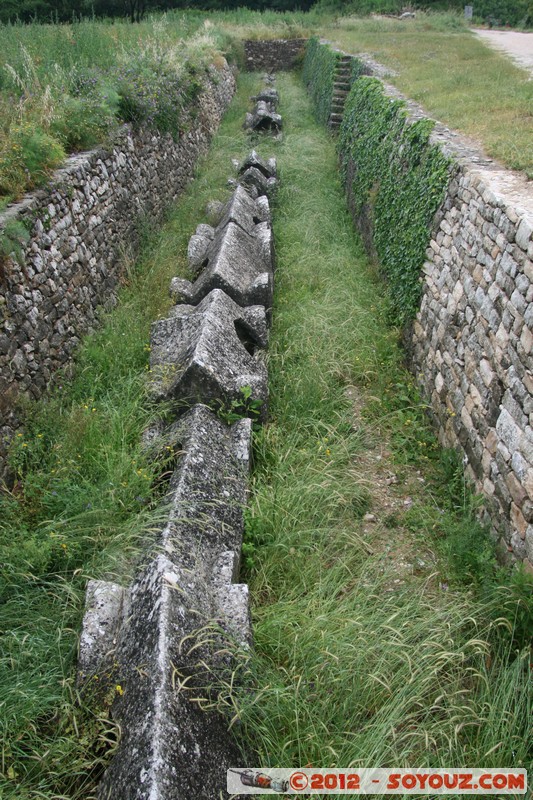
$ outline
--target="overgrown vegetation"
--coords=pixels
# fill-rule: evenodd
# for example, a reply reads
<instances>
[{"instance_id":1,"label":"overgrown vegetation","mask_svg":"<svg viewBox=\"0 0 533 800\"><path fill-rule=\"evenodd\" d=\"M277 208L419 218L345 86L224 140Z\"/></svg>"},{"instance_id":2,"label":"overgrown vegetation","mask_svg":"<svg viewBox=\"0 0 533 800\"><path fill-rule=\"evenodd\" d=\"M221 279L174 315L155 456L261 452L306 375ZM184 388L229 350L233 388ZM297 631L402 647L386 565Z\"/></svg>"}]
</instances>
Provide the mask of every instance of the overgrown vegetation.
<instances>
[{"instance_id":1,"label":"overgrown vegetation","mask_svg":"<svg viewBox=\"0 0 533 800\"><path fill-rule=\"evenodd\" d=\"M73 680L85 585L89 576L127 583L140 542L151 535L162 513L155 506L159 476L165 465L149 463L140 448L140 434L154 412L144 390L148 366L150 322L169 308L168 285L176 271L185 276L187 241L202 217L207 200L227 197L226 179L231 169L231 157L244 153L246 138L241 126L251 88L250 80L244 78L238 97L222 124L210 156L160 235L149 235L143 256L137 264L127 264L119 306L105 319L103 329L87 339L79 354L74 381L64 380L49 400L28 408L25 432L14 441L11 463L17 479L12 491L0 494L0 628L2 635L0 666L0 796L6 800L94 798L94 788L110 756L118 732L108 716L115 689L80 702Z\"/></svg>"},{"instance_id":2,"label":"overgrown vegetation","mask_svg":"<svg viewBox=\"0 0 533 800\"><path fill-rule=\"evenodd\" d=\"M419 120L409 124L404 103L385 96L381 82L375 79L362 77L355 81L346 102L339 145L339 149L348 196L355 217L369 222L372 229L373 246L390 285L393 311L401 324L414 317L419 307L421 289L420 274L429 240L429 232L435 213L443 201L450 174L450 164L437 146L428 144L433 125L430 120Z\"/></svg>"},{"instance_id":3,"label":"overgrown vegetation","mask_svg":"<svg viewBox=\"0 0 533 800\"><path fill-rule=\"evenodd\" d=\"M303 68L303 80L313 100L316 119L323 124L327 123L330 115L332 103L335 73L339 57L331 48L321 46L318 37L313 37L308 43Z\"/></svg>"},{"instance_id":4,"label":"overgrown vegetation","mask_svg":"<svg viewBox=\"0 0 533 800\"><path fill-rule=\"evenodd\" d=\"M58 166L68 153L108 142L121 122L127 122L177 137L183 129L187 116L185 111L201 90L203 76L226 41L223 33L204 25L199 16L183 17L172 15L143 25L142 34L134 37L125 25L107 26L93 22L83 22L67 26L19 26L0 29L3 63L0 73L0 108L3 114L0 129L0 195L16 197L28 189L45 182L51 170Z\"/></svg>"},{"instance_id":5,"label":"overgrown vegetation","mask_svg":"<svg viewBox=\"0 0 533 800\"><path fill-rule=\"evenodd\" d=\"M242 688L226 692L224 705L246 747L254 746L256 763L266 766L457 766L475 762L498 767L527 766L532 759L528 723L532 711L529 657L532 611L526 576L509 577L497 571L486 534L473 517L475 504L465 489L459 462L439 449L402 360L397 331L385 326L387 303L381 282L372 270L352 229L337 171L334 144L319 127L295 77L278 78L286 136L277 152L282 180L276 206L277 289L269 357L271 419L255 440L254 484L247 522L247 574L253 599L254 653L241 667ZM376 496L376 486L393 470L395 481ZM454 553L453 565L446 556L448 549Z\"/></svg>"},{"instance_id":6,"label":"overgrown vegetation","mask_svg":"<svg viewBox=\"0 0 533 800\"><path fill-rule=\"evenodd\" d=\"M499 25L527 27L533 26L533 5L530 0L476 0L474 7L474 20L479 23L485 22L491 25ZM314 8L343 16L356 15L361 16L373 14L399 15L406 10L406 4L401 0L318 0ZM458 0L430 0L430 2L421 2L416 5L417 14L421 11L429 12L454 13L462 16L464 12L464 4Z\"/></svg>"},{"instance_id":7,"label":"overgrown vegetation","mask_svg":"<svg viewBox=\"0 0 533 800\"><path fill-rule=\"evenodd\" d=\"M284 143L261 145L265 155L278 155L282 177L276 216L278 294L270 355L271 421L256 438L254 493L248 516L245 552L253 594L256 653L243 669L244 690L222 696L237 728L263 765L449 765L523 766L530 763L528 729L531 707L527 638L532 629L527 580L519 574L511 581L496 569L490 542L474 518L475 502L464 488L460 466L451 456L441 456L418 397L402 367L397 332L382 324L390 306L353 233L336 172L334 144L313 122L310 107L294 76L279 79L286 129ZM142 377L147 366L149 321L168 308L167 289L171 274L185 274L186 245L208 198L223 198L230 161L249 146L240 126L255 77L242 76L238 98L222 126L208 161L161 235L152 239L143 259L126 270L121 304L82 348L73 383L65 380L49 403L29 410L30 425L14 445L11 462L20 479L0 500L1 577L6 588L0 613L3 636L0 664L1 761L0 794L8 800L90 799L118 734L108 715L114 692L78 703L73 671L86 579L90 576L126 582L140 539L150 535L159 520L151 492L159 478L139 450L139 434L151 415ZM384 441L398 481L398 509L382 514L366 454ZM214 40L209 25L197 38L209 51ZM400 570L398 549L409 559L413 571ZM118 25L107 32L124 53ZM104 47L98 69L113 71ZM375 528L364 520L369 511L380 517ZM252 18L241 16L243 31Z\"/></svg>"}]
</instances>

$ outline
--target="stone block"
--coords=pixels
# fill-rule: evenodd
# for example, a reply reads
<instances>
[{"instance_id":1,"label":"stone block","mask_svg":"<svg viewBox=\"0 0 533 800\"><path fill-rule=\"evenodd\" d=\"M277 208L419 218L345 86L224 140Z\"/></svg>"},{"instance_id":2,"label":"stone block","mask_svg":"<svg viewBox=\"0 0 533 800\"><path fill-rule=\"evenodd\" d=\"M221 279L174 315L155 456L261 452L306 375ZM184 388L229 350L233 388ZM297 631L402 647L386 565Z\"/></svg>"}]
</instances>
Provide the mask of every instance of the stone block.
<instances>
[{"instance_id":1,"label":"stone block","mask_svg":"<svg viewBox=\"0 0 533 800\"><path fill-rule=\"evenodd\" d=\"M238 167L238 175L240 176L244 174L248 169L253 168L259 170L266 179L277 177L277 166L276 159L272 158L265 160L260 157L254 149L249 154Z\"/></svg>"},{"instance_id":2,"label":"stone block","mask_svg":"<svg viewBox=\"0 0 533 800\"><path fill-rule=\"evenodd\" d=\"M217 683L229 680L234 657L239 649L251 647L247 587L234 583L241 544L250 447L251 421L242 420L229 427L204 406L196 406L163 436L180 455L167 495L167 519L131 588L128 615L122 628L117 649L118 677L123 693L114 703L113 712L122 729L121 743L99 787L99 800L166 800L189 797L210 800L224 790L226 768L238 762L238 752L226 720L216 712L205 708L217 693Z\"/></svg>"},{"instance_id":3,"label":"stone block","mask_svg":"<svg viewBox=\"0 0 533 800\"><path fill-rule=\"evenodd\" d=\"M117 640L123 620L127 614L129 593L127 589L116 584L99 580L90 580L87 586L85 608L79 645L78 670L78 681L83 684L86 679L110 668L114 660Z\"/></svg>"},{"instance_id":4,"label":"stone block","mask_svg":"<svg viewBox=\"0 0 533 800\"><path fill-rule=\"evenodd\" d=\"M221 215L221 219L217 229L219 230L227 225L231 222L237 225L250 235L253 235L257 224L263 221L263 217L264 211L258 212L257 202L249 195L243 187L237 186L223 210Z\"/></svg>"},{"instance_id":5,"label":"stone block","mask_svg":"<svg viewBox=\"0 0 533 800\"><path fill-rule=\"evenodd\" d=\"M212 289L221 289L240 306L263 305L269 314L271 310L273 289L271 230L267 222L256 226L256 235L250 235L234 223L230 222L220 230L205 255L202 272L193 285L181 279L173 279L171 286L171 294L177 302L186 302L196 306Z\"/></svg>"},{"instance_id":6,"label":"stone block","mask_svg":"<svg viewBox=\"0 0 533 800\"><path fill-rule=\"evenodd\" d=\"M216 231L209 225L202 224L198 226L194 235L190 238L187 251L188 265L193 274L197 274L203 267L207 252L213 240Z\"/></svg>"},{"instance_id":7,"label":"stone block","mask_svg":"<svg viewBox=\"0 0 533 800\"><path fill-rule=\"evenodd\" d=\"M278 184L277 179L273 177L267 179L257 168L250 167L239 177L238 181L239 185L243 186L247 191L253 190L257 197L262 196L274 197Z\"/></svg>"},{"instance_id":8,"label":"stone block","mask_svg":"<svg viewBox=\"0 0 533 800\"><path fill-rule=\"evenodd\" d=\"M245 392L249 393L251 401L261 406L264 418L268 393L266 367L257 351L266 346L268 338L265 308L261 306L240 307L220 289L214 289L196 306L187 305L175 306L168 318L154 322L151 332L151 377L150 388L153 397L160 401L170 400L187 403L199 402L220 404L242 403Z\"/></svg>"}]
</instances>

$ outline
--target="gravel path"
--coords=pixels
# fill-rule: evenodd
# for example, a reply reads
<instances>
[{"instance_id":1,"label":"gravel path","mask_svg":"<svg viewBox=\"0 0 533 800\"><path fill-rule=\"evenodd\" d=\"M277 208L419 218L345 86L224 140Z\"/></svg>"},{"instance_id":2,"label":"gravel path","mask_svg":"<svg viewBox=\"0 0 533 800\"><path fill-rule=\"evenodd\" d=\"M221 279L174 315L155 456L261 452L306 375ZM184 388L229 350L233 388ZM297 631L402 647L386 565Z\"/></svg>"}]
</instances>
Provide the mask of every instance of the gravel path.
<instances>
[{"instance_id":1,"label":"gravel path","mask_svg":"<svg viewBox=\"0 0 533 800\"><path fill-rule=\"evenodd\" d=\"M521 66L525 68L533 75L533 33L526 33L511 31L479 30L473 31L484 40L489 45L508 55Z\"/></svg>"}]
</instances>

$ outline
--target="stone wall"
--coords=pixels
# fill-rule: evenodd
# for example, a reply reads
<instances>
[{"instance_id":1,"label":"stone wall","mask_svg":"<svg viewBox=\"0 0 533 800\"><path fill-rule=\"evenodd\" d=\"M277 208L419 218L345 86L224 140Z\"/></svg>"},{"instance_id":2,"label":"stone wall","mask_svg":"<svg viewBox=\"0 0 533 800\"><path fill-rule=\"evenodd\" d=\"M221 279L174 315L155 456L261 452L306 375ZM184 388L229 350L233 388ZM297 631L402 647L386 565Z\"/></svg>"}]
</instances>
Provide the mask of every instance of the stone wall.
<instances>
[{"instance_id":1,"label":"stone wall","mask_svg":"<svg viewBox=\"0 0 533 800\"><path fill-rule=\"evenodd\" d=\"M428 232L428 244L425 259L421 259L422 300L416 319L405 335L410 365L427 400L442 444L459 450L463 454L466 473L485 500L484 519L490 526L504 559L522 561L528 571L533 572L533 190L524 175L508 171L485 155L474 143L436 122L429 144L438 146L450 160L449 180L444 200ZM427 116L421 107L403 97L393 86L382 84L388 98L405 100L408 125ZM353 221L365 234L371 253L375 208L365 202L362 214ZM367 73L382 78L375 64L358 55ZM357 164L349 164L347 172L357 170Z\"/></svg>"},{"instance_id":2,"label":"stone wall","mask_svg":"<svg viewBox=\"0 0 533 800\"><path fill-rule=\"evenodd\" d=\"M159 221L168 205L178 197L192 176L198 157L205 152L235 91L234 75L226 64L220 69L211 68L203 92L188 112L187 131L177 140L151 132L134 132L127 126L121 129L111 149L96 150L69 158L64 168L55 173L47 188L29 196L0 215L0 230L16 221L24 225L30 235L18 254L0 263L0 475L7 445L19 425L17 402L21 396L37 399L43 394L56 371L67 366L82 336L97 324L98 308L115 304L120 281L121 255L125 250L135 253L140 221Z\"/></svg>"},{"instance_id":3,"label":"stone wall","mask_svg":"<svg viewBox=\"0 0 533 800\"><path fill-rule=\"evenodd\" d=\"M501 553L524 561L533 573L533 325L533 195L524 177L490 166L481 169L474 163L462 162L449 186L446 200L436 220L423 269L424 277L422 304L412 331L411 362L437 421L441 443L464 450L467 473L484 496L492 528L499 539Z\"/></svg>"},{"instance_id":4,"label":"stone wall","mask_svg":"<svg viewBox=\"0 0 533 800\"><path fill-rule=\"evenodd\" d=\"M248 40L244 42L246 65L248 71L265 71L273 72L293 69L302 58L307 40L303 39L279 40L262 40L258 41Z\"/></svg>"}]
</instances>

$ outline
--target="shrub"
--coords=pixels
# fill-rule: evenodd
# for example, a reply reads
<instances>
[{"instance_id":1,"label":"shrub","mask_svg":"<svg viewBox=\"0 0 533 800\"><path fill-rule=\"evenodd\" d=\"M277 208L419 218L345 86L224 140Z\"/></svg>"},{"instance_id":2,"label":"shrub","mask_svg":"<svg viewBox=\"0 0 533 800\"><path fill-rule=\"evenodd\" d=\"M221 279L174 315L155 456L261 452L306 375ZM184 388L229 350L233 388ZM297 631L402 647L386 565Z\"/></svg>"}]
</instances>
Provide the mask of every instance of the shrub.
<instances>
[{"instance_id":1,"label":"shrub","mask_svg":"<svg viewBox=\"0 0 533 800\"><path fill-rule=\"evenodd\" d=\"M400 324L411 320L418 309L421 290L420 274L429 240L430 228L435 214L442 201L449 178L450 163L439 149L428 141L434 124L429 120L408 121L404 102L387 98L379 80L362 77L354 82L346 103L339 145L344 177L355 218L368 217L373 229L373 242L378 259L390 284L393 310Z\"/></svg>"},{"instance_id":2,"label":"shrub","mask_svg":"<svg viewBox=\"0 0 533 800\"><path fill-rule=\"evenodd\" d=\"M11 128L9 138L4 143L3 149L0 153L0 193L18 195L26 189L41 185L45 180L50 171L57 167L65 158L65 150L57 139L39 127L33 128L29 122L24 122Z\"/></svg>"}]
</instances>

